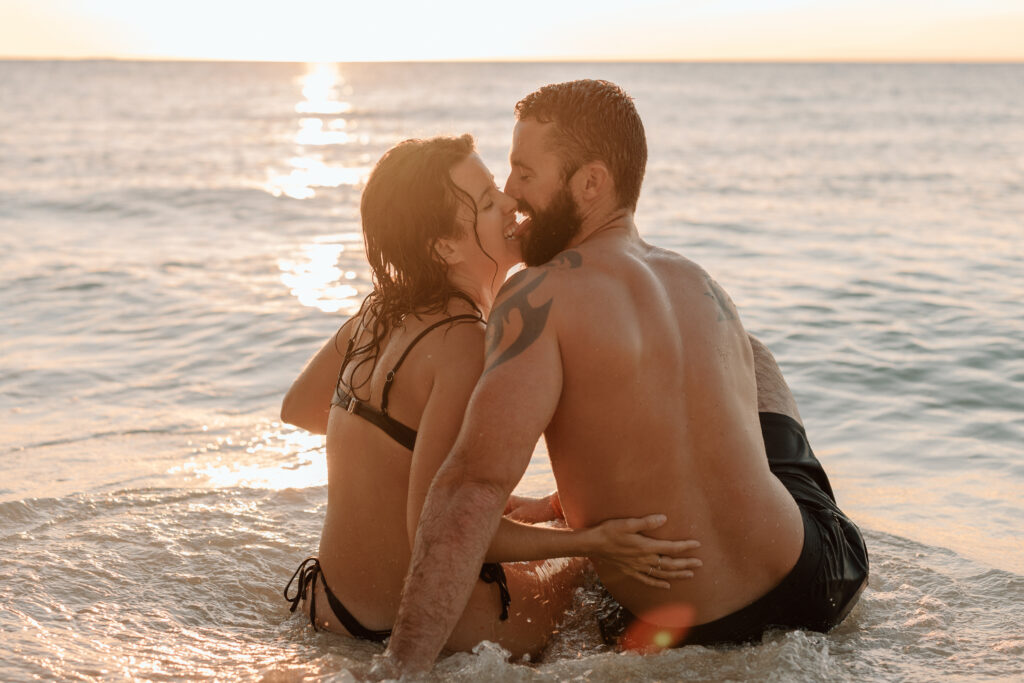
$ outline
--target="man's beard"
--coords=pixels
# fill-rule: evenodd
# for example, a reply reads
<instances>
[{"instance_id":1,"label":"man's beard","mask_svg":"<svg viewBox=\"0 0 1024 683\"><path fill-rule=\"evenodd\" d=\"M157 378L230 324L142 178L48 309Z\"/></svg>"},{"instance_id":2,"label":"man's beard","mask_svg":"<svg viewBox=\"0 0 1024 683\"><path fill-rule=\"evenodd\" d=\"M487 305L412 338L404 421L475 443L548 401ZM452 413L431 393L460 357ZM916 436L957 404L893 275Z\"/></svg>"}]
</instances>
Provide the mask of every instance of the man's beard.
<instances>
[{"instance_id":1,"label":"man's beard","mask_svg":"<svg viewBox=\"0 0 1024 683\"><path fill-rule=\"evenodd\" d=\"M536 210L524 201L519 201L519 210L530 217L531 223L522 246L522 256L527 266L537 266L545 264L566 247L581 228L582 221L568 185L564 184L551 201L548 207L542 210Z\"/></svg>"}]
</instances>

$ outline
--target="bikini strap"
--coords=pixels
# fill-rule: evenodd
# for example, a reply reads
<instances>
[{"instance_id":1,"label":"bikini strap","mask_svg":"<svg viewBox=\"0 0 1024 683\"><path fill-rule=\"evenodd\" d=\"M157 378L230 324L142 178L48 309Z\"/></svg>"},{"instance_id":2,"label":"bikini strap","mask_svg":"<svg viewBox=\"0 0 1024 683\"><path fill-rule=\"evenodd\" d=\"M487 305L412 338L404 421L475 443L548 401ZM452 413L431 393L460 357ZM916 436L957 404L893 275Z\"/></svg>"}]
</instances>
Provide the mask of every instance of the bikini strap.
<instances>
[{"instance_id":1,"label":"bikini strap","mask_svg":"<svg viewBox=\"0 0 1024 683\"><path fill-rule=\"evenodd\" d=\"M356 323L356 329L350 336L340 369L338 374L338 378L336 382L336 391L342 384L342 378L345 370L351 359L355 341L361 332L362 318ZM346 322L338 329L338 335L345 326Z\"/></svg>"},{"instance_id":2,"label":"bikini strap","mask_svg":"<svg viewBox=\"0 0 1024 683\"><path fill-rule=\"evenodd\" d=\"M356 619L332 592L323 577L323 572L317 557L312 556L302 562L289 581L284 591L284 598L291 603L290 611L295 612L302 600L309 598L309 613L311 624L316 632L319 628L316 619L316 601L315 596L317 577L321 581L328 601L335 616L352 636L376 642L384 642L391 634L391 630L372 630L365 627ZM289 590L296 579L298 579L298 586L294 597L288 597Z\"/></svg>"},{"instance_id":3,"label":"bikini strap","mask_svg":"<svg viewBox=\"0 0 1024 683\"><path fill-rule=\"evenodd\" d=\"M503 566L499 563L485 563L482 567L479 576L485 583L496 583L499 589L502 611L500 616L500 620L508 620L509 616L509 609L511 602L510 592L507 583L507 578Z\"/></svg>"},{"instance_id":4,"label":"bikini strap","mask_svg":"<svg viewBox=\"0 0 1024 683\"><path fill-rule=\"evenodd\" d=\"M389 415L387 411L389 392L395 377L396 373L414 346L431 331L445 324L461 320L471 320L483 322L483 318L478 315L468 314L459 314L461 315L452 316L432 324L419 333L404 351L392 369L387 373L382 393L381 412L384 416Z\"/></svg>"},{"instance_id":5,"label":"bikini strap","mask_svg":"<svg viewBox=\"0 0 1024 683\"><path fill-rule=\"evenodd\" d=\"M308 597L312 598L315 591L315 585L316 577L320 570L318 559L314 557L309 557L298 566L285 588L283 593L285 598L291 605L289 611L294 613L302 601ZM310 601L310 619L315 632L318 628L315 617L315 600ZM294 597L289 597L289 591L296 580L298 580Z\"/></svg>"}]
</instances>

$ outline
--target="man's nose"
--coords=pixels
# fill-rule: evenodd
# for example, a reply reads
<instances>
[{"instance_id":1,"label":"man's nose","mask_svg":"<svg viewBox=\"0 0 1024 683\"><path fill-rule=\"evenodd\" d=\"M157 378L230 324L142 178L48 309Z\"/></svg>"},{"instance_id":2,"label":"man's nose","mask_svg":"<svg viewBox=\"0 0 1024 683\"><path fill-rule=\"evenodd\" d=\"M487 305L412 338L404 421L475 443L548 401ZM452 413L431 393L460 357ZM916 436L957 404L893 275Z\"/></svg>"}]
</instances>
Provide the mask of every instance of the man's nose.
<instances>
[{"instance_id":1,"label":"man's nose","mask_svg":"<svg viewBox=\"0 0 1024 683\"><path fill-rule=\"evenodd\" d=\"M512 197L517 200L521 198L517 195L517 189L516 184L514 180L514 174L510 173L504 185L504 193Z\"/></svg>"}]
</instances>

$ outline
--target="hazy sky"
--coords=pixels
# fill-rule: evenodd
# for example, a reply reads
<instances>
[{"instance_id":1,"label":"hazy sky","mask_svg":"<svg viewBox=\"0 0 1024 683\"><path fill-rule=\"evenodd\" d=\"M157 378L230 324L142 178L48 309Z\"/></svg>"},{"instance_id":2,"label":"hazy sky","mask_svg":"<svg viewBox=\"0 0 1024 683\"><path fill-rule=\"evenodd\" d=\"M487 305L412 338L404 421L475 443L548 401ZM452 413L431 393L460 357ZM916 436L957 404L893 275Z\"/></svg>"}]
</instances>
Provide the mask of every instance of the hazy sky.
<instances>
[{"instance_id":1,"label":"hazy sky","mask_svg":"<svg viewBox=\"0 0 1024 683\"><path fill-rule=\"evenodd\" d=\"M0 57L89 57L328 61L482 59L680 59L1024 60L1024 0L619 0L508 0L504 2L453 0L406 2L369 0L0 0Z\"/></svg>"}]
</instances>

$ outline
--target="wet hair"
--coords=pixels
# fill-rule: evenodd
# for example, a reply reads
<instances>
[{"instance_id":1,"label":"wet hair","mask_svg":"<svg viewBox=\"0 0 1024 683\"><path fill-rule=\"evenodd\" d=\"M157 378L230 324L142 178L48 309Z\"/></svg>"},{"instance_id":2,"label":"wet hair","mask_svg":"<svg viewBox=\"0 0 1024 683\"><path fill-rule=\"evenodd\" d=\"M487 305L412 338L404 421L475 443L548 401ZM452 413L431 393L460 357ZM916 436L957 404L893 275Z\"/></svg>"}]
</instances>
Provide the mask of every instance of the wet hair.
<instances>
[{"instance_id":1,"label":"wet hair","mask_svg":"<svg viewBox=\"0 0 1024 683\"><path fill-rule=\"evenodd\" d=\"M602 161L608 166L615 184L618 208L636 209L647 162L647 144L644 128L631 97L615 84L602 80L578 80L547 85L521 99L515 106L516 120L534 119L542 123L554 123L555 127L549 138L563 161L563 175L567 179L584 164L594 161Z\"/></svg>"},{"instance_id":2,"label":"wet hair","mask_svg":"<svg viewBox=\"0 0 1024 683\"><path fill-rule=\"evenodd\" d=\"M483 318L482 313L469 296L452 285L448 278L448 265L435 249L439 239L463 237L465 229L457 220L459 205L466 206L470 210L476 242L480 244L476 229L477 208L472 198L454 183L450 174L453 167L475 152L474 141L469 134L458 137L441 137L405 140L387 151L376 164L362 193L360 209L366 256L371 269L374 288L364 301L355 319L358 325L370 331L369 340L342 352L345 365L357 359L357 367L367 362L375 363L383 341L394 328L401 326L406 315L445 312L452 299L463 299ZM351 334L354 340L360 335L357 329Z\"/></svg>"}]
</instances>

